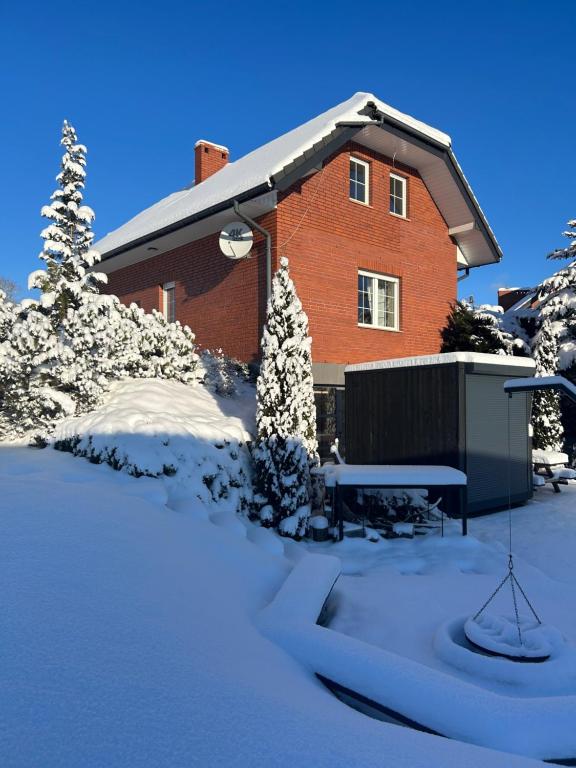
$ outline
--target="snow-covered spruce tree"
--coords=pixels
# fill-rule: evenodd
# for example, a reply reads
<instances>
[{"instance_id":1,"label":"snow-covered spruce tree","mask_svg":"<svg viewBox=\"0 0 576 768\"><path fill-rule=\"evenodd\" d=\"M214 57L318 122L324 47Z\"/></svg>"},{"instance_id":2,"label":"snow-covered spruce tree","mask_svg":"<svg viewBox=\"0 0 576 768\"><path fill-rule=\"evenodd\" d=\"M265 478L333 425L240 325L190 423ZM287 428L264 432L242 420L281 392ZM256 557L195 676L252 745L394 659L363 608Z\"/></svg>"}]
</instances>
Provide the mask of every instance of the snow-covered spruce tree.
<instances>
[{"instance_id":1,"label":"snow-covered spruce tree","mask_svg":"<svg viewBox=\"0 0 576 768\"><path fill-rule=\"evenodd\" d=\"M2 344L8 337L16 319L16 306L10 301L5 293L0 288L0 344Z\"/></svg>"},{"instance_id":2,"label":"snow-covered spruce tree","mask_svg":"<svg viewBox=\"0 0 576 768\"><path fill-rule=\"evenodd\" d=\"M533 398L532 411L533 443L534 447L540 449L558 451L562 449L564 431L561 423L560 396L557 392L549 390L535 391ZM551 320L545 318L539 331L535 337L533 347L533 357L536 363L536 376L539 377L556 375L558 364L558 339Z\"/></svg>"},{"instance_id":3,"label":"snow-covered spruce tree","mask_svg":"<svg viewBox=\"0 0 576 768\"><path fill-rule=\"evenodd\" d=\"M281 258L280 267L274 276L262 342L262 363L257 382L257 438L253 449L258 497L264 503L259 514L262 525L276 528L281 535L299 538L305 533L310 512L310 469L317 464L316 416L313 389L311 354L311 339L308 335L308 321L289 274L287 258Z\"/></svg>"},{"instance_id":4,"label":"snow-covered spruce tree","mask_svg":"<svg viewBox=\"0 0 576 768\"><path fill-rule=\"evenodd\" d=\"M56 419L74 413L75 408L73 399L58 388L53 370L64 355L63 346L55 333L49 320L44 314L33 308L21 314L13 326L8 339L1 345L0 362L0 439L13 438L32 430L41 432Z\"/></svg>"},{"instance_id":5,"label":"snow-covered spruce tree","mask_svg":"<svg viewBox=\"0 0 576 768\"><path fill-rule=\"evenodd\" d=\"M570 229L563 232L562 235L570 239L570 243L567 247L554 250L553 252L548 255L548 259L576 259L576 218L567 222Z\"/></svg>"},{"instance_id":6,"label":"snow-covered spruce tree","mask_svg":"<svg viewBox=\"0 0 576 768\"><path fill-rule=\"evenodd\" d=\"M489 313L486 309L474 310L466 301L456 301L452 306L445 327L441 330L442 344L441 353L464 351L499 354L511 354L511 337L502 330L493 312Z\"/></svg>"},{"instance_id":7,"label":"snow-covered spruce tree","mask_svg":"<svg viewBox=\"0 0 576 768\"><path fill-rule=\"evenodd\" d=\"M86 175L86 147L78 143L75 129L64 120L61 143L66 148L61 163L61 170L57 177L58 189L51 195L51 203L42 208L41 215L51 220L51 224L40 233L45 245L40 257L46 264L46 269L33 272L29 278L29 288L39 288L42 293L40 303L42 310L51 320L55 327L64 319L69 309L79 309L85 295L98 293L99 285L107 281L106 274L88 271L99 259L99 254L91 248L94 237L91 227L94 216L92 209L82 204L84 183Z\"/></svg>"},{"instance_id":8,"label":"snow-covered spruce tree","mask_svg":"<svg viewBox=\"0 0 576 768\"><path fill-rule=\"evenodd\" d=\"M41 213L52 222L42 233L44 247L40 257L46 264L46 269L33 272L28 285L41 291L40 300L25 300L17 308L13 325L2 345L0 357L0 432L3 437L14 437L34 429L45 435L60 416L85 412L99 405L111 381L131 376L174 379L186 383L196 380L197 356L194 349L194 333L177 323L168 323L160 313L146 314L134 305L125 308L115 296L101 295L97 292L107 276L89 270L101 259L99 253L91 248L93 237L91 226L94 215L91 209L82 205L82 190L84 186L86 148L77 142L75 130L65 121L61 141L65 150L57 180L59 187ZM0 301L0 335L3 327L4 304Z\"/></svg>"}]
</instances>

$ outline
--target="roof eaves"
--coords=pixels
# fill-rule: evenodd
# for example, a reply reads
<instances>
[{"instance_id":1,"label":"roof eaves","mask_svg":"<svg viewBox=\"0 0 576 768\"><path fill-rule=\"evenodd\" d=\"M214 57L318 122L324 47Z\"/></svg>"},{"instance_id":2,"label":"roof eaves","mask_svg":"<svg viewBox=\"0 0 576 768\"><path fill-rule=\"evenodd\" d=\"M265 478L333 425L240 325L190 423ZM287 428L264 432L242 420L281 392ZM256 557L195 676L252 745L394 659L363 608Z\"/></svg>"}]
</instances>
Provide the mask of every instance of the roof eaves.
<instances>
[{"instance_id":1,"label":"roof eaves","mask_svg":"<svg viewBox=\"0 0 576 768\"><path fill-rule=\"evenodd\" d=\"M502 251L472 190L456 158L451 146L451 142L444 143L403 122L382 112L374 105L373 115L377 115L381 126L386 125L397 133L406 133L418 141L436 150L437 154L444 154L448 159L448 166L455 180L477 217L484 235L495 257L496 262L500 262L503 257Z\"/></svg>"},{"instance_id":2,"label":"roof eaves","mask_svg":"<svg viewBox=\"0 0 576 768\"><path fill-rule=\"evenodd\" d=\"M105 253L101 261L105 261L113 257L166 235L233 207L234 201L241 203L270 191L271 187L271 183L267 182L254 187L250 190L209 207L190 216L123 244Z\"/></svg>"}]
</instances>

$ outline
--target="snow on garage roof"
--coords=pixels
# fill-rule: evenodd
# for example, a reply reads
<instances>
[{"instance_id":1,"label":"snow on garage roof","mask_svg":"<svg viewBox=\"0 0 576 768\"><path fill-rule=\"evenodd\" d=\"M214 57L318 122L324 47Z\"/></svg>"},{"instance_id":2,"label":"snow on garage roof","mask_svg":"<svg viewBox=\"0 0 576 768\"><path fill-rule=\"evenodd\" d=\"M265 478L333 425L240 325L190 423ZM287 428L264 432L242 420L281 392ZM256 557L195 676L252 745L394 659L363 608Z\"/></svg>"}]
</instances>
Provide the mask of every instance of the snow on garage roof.
<instances>
[{"instance_id":1,"label":"snow on garage roof","mask_svg":"<svg viewBox=\"0 0 576 768\"><path fill-rule=\"evenodd\" d=\"M456 363L468 363L494 365L503 365L509 367L515 367L535 369L534 359L514 356L472 352L453 352L433 355L419 356L403 358L396 358L348 365L345 370L346 373L378 370L385 369Z\"/></svg>"},{"instance_id":2,"label":"snow on garage roof","mask_svg":"<svg viewBox=\"0 0 576 768\"><path fill-rule=\"evenodd\" d=\"M108 234L95 245L105 259L132 248L170 230L182 227L218 211L224 206L231 207L233 199L251 199L272 189L279 178L304 157L311 157L329 137L344 126L362 128L377 128L381 126L381 120L400 128L446 152L451 152L451 140L448 135L412 117L402 113L368 93L358 92L349 99L296 128L227 165L198 185L173 193L140 213L116 230ZM470 196L481 218L485 221L477 203L464 179L466 190L464 194ZM496 257L487 260L496 261L500 258L498 245L485 224L493 241ZM446 217L449 226L453 226Z\"/></svg>"}]
</instances>

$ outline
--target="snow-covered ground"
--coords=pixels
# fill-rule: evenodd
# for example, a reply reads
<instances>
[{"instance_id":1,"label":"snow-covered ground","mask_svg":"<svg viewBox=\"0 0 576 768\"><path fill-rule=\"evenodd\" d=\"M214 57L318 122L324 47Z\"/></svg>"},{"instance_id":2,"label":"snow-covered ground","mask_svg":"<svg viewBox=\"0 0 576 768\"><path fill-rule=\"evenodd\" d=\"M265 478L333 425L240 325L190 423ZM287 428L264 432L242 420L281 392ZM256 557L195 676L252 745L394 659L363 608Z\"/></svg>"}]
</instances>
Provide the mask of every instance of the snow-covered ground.
<instances>
[{"instance_id":1,"label":"snow-covered ground","mask_svg":"<svg viewBox=\"0 0 576 768\"><path fill-rule=\"evenodd\" d=\"M533 502L513 511L513 545L516 575L543 621L558 628L574 645L566 649L562 666L556 670L553 665L522 665L513 685L497 675L474 675L447 665L438 655L434 640L442 623L477 612L506 575L508 562L508 512L503 512L470 520L470 537L460 537L454 524L449 525L449 536L376 543L352 539L326 549L344 559L344 574L338 582L335 592L337 607L331 627L340 631L500 693L527 696L549 695L553 693L576 693L576 615L574 611L574 585L576 578L576 486L564 486L562 494L553 494L550 487L541 488ZM504 588L495 601L496 613L513 614L510 588ZM529 611L520 599L520 609L526 615Z\"/></svg>"},{"instance_id":2,"label":"snow-covered ground","mask_svg":"<svg viewBox=\"0 0 576 768\"><path fill-rule=\"evenodd\" d=\"M167 508L163 481L149 478L135 478L56 451L4 445L0 447L0 563L2 643L0 658L1 711L0 762L4 768L83 766L195 767L238 766L348 766L521 766L532 762L381 723L358 714L335 699L308 671L258 632L254 618L276 593L289 572L289 562L254 545L243 532Z\"/></svg>"},{"instance_id":3,"label":"snow-covered ground","mask_svg":"<svg viewBox=\"0 0 576 768\"><path fill-rule=\"evenodd\" d=\"M59 438L92 436L92 447L116 446L126 465L146 467L161 476L137 478L65 453L0 443L0 570L3 624L0 681L4 694L0 711L0 763L1 767L152 766L332 766L512 766L533 764L529 760L371 720L340 702L317 681L308 651L313 648L318 663L334 663L342 649L355 655L348 673L366 678L366 663L372 663L379 692L396 682L396 695L412 684L424 701L439 679L449 717L457 724L464 706L449 703L467 689L467 707L480 690L484 696L551 699L576 691L576 660L571 646L545 665L515 665L516 671L497 672L459 660L445 642L450 622L476 611L502 578L506 567L507 518L505 513L471 521L471 537L461 538L457 523L446 524L446 535L396 541L348 539L337 545L285 540L235 514L233 495L206 497L202 479L206 461L221 444L244 445L253 424L253 391L236 398L220 398L204 389L167 382L139 381L114 385L103 408L90 415L60 423ZM514 511L514 543L518 575L542 617L569 638L576 638L573 602L576 486L555 495L546 486L531 505ZM296 626L295 647L281 640L282 626L266 632L263 616L294 568L310 552L338 556L342 573L333 592L330 630L316 626L306 639ZM308 596L308 620L317 610L321 568ZM511 740L499 740L500 747L541 755L522 748L522 724ZM328 589L336 569L325 559ZM176 474L160 472L166 463L175 466ZM540 727L553 729L556 723L545 721ZM538 718L526 727L539 728Z\"/></svg>"}]
</instances>

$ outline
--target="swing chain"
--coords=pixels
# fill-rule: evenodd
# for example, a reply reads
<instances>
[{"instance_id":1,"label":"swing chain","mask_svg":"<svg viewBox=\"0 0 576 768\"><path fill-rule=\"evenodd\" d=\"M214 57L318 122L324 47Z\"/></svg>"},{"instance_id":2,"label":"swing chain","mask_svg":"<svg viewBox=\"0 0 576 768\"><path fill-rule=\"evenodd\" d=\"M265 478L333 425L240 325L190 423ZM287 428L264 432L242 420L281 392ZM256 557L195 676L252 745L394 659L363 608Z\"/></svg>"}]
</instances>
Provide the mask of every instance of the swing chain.
<instances>
[{"instance_id":1,"label":"swing chain","mask_svg":"<svg viewBox=\"0 0 576 768\"><path fill-rule=\"evenodd\" d=\"M513 393L508 392L507 411L508 475L508 516L509 538L508 572L494 591L477 613L472 617L475 622L500 591L509 579L511 588L514 609L519 642L522 647L523 643L516 588L517 587L538 624L542 624L540 619L515 575L514 570L514 564L512 550L512 509L511 486L511 447L510 424L510 400Z\"/></svg>"}]
</instances>

